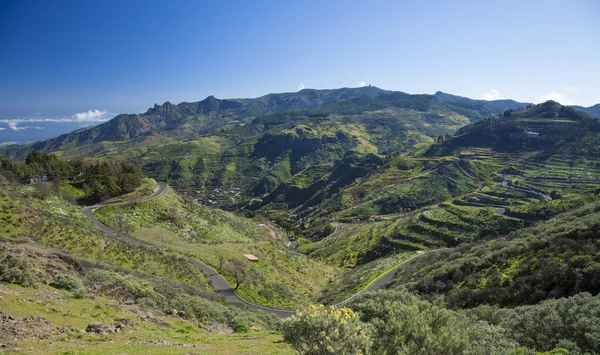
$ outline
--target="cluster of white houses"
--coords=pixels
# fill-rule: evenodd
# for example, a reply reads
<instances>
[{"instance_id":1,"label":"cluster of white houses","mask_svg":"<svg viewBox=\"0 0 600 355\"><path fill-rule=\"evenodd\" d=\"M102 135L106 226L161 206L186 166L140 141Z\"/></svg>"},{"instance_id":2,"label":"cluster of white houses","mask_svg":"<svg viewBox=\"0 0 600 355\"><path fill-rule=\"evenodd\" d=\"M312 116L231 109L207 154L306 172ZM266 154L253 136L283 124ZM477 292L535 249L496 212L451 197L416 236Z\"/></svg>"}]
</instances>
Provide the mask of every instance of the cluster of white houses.
<instances>
[{"instance_id":1,"label":"cluster of white houses","mask_svg":"<svg viewBox=\"0 0 600 355\"><path fill-rule=\"evenodd\" d=\"M41 176L31 176L27 178L22 180L23 183L28 183L33 184L45 181L49 181L52 180L49 176L45 175Z\"/></svg>"}]
</instances>

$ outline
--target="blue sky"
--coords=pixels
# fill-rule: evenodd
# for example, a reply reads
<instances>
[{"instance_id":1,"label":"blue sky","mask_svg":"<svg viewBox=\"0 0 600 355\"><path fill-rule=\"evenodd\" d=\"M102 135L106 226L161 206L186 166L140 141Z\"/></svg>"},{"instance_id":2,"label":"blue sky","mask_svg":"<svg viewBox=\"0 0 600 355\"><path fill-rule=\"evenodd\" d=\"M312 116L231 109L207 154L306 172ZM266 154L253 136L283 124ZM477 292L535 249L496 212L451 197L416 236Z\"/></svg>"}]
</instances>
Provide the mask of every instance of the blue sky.
<instances>
[{"instance_id":1,"label":"blue sky","mask_svg":"<svg viewBox=\"0 0 600 355\"><path fill-rule=\"evenodd\" d=\"M141 113L155 103L197 101L211 95L221 98L255 97L274 92L296 91L300 88L339 88L370 84L386 89L417 93L433 93L438 90L474 98L512 98L520 101L537 102L550 98L569 104L591 106L600 100L600 2L593 0L545 1L351 1L174 1L0 0L0 127L10 130L9 124L28 117L38 123L47 120L68 120L79 123L107 119L118 113Z\"/></svg>"}]
</instances>

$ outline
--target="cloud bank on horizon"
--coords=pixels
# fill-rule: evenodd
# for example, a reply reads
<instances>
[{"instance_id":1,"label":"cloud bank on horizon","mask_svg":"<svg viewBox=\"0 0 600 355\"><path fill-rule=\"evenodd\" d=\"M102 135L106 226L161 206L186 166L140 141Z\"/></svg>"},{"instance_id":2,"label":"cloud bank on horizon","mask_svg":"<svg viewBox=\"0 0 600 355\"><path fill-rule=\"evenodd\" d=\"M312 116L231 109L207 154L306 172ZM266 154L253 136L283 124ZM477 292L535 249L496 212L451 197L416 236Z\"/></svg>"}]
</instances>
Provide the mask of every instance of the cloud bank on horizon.
<instances>
[{"instance_id":1,"label":"cloud bank on horizon","mask_svg":"<svg viewBox=\"0 0 600 355\"><path fill-rule=\"evenodd\" d=\"M481 95L481 97L485 100L490 101L495 100L499 100L504 99L498 90L493 88L490 88L487 93Z\"/></svg>"},{"instance_id":2,"label":"cloud bank on horizon","mask_svg":"<svg viewBox=\"0 0 600 355\"><path fill-rule=\"evenodd\" d=\"M106 110L101 110L96 109L83 112L76 113L69 117L31 117L12 119L0 119L0 124L6 124L8 127L0 127L0 132L9 129L15 131L19 131L27 129L45 129L41 126L31 126L33 125L22 126L19 124L41 123L45 122L60 123L81 123L85 124L89 123L104 122L110 119L111 114Z\"/></svg>"}]
</instances>

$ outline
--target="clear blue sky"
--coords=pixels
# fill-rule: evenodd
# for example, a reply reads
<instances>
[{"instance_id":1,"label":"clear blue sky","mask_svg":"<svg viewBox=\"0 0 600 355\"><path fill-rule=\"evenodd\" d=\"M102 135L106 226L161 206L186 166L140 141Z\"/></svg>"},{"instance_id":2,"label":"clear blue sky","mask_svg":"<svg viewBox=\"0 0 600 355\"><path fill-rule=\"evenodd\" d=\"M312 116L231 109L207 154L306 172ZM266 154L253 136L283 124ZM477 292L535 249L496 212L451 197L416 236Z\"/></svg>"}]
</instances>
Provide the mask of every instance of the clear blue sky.
<instances>
[{"instance_id":1,"label":"clear blue sky","mask_svg":"<svg viewBox=\"0 0 600 355\"><path fill-rule=\"evenodd\" d=\"M24 117L80 119L74 114L84 112L83 120L127 112L143 112L154 103L196 101L211 95L221 98L261 96L268 93L297 91L299 87L314 88L355 87L365 83L386 89L417 93L433 93L438 90L474 98L513 98L520 101L539 102L550 97L568 104L592 105L600 101L600 2L595 0L443 1L286 1L235 1L27 0L0 0L0 120L19 119Z\"/></svg>"}]
</instances>

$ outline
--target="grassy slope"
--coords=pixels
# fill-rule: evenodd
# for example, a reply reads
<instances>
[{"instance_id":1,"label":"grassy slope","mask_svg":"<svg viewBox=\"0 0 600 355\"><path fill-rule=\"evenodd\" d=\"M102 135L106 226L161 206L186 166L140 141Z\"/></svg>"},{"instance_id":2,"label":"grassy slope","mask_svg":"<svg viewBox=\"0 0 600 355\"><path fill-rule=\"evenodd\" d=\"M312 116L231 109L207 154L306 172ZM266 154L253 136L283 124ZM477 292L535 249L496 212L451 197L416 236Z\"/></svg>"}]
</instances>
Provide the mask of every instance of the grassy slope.
<instances>
[{"instance_id":1,"label":"grassy slope","mask_svg":"<svg viewBox=\"0 0 600 355\"><path fill-rule=\"evenodd\" d=\"M29 316L42 317L52 324L49 329L56 334L37 333L23 338L2 339L11 345L5 353L65 354L112 354L118 353L137 354L189 354L197 351L203 354L292 354L291 348L281 341L281 335L257 328L249 333L231 334L214 334L197 327L194 322L171 316L157 315L152 316L160 325L142 319L154 311L142 309L132 306L126 307L112 299L100 297L93 299L71 299L67 297L57 300L48 299L43 295L57 293L56 289L46 286L35 289L10 285L6 286L0 285L0 310L16 319ZM126 328L123 333L104 335L78 332L93 322L113 323L128 319L138 324L134 327ZM68 327L66 331L54 330L64 326ZM168 344L185 344L185 346L163 345Z\"/></svg>"},{"instance_id":2,"label":"grassy slope","mask_svg":"<svg viewBox=\"0 0 600 355\"><path fill-rule=\"evenodd\" d=\"M337 268L321 264L301 254L295 253L280 243L273 240L265 228L258 226L259 222L238 217L230 213L199 206L193 207L186 205L171 189L164 197L135 205L106 207L95 211L96 216L109 225L120 216L125 216L127 222L135 228L131 235L162 248L198 258L218 269L221 256L226 261L232 258L243 259L242 254L250 253L256 255L261 261L247 264L249 270L247 282L238 289L239 294L251 301L261 304L282 307L294 307L300 304L305 304L321 295L321 289L340 273ZM175 207L178 215L175 219L168 213ZM229 266L227 261L224 270Z\"/></svg>"},{"instance_id":3,"label":"grassy slope","mask_svg":"<svg viewBox=\"0 0 600 355\"><path fill-rule=\"evenodd\" d=\"M139 298L160 287L156 279L150 281L130 275L125 276L125 283L109 286L106 278L101 281L97 276L87 277L98 270L79 263L76 259L57 254L53 251L30 243L22 243L15 245L0 243L1 255L16 258L27 263L26 269L32 274L37 274L37 284L27 287L10 284L0 284L0 343L7 344L7 353L21 353L24 348L35 354L52 354L70 351L79 354L111 354L117 352L132 354L152 353L161 354L184 354L193 348L204 353L221 354L253 353L255 347L262 353L286 353L290 350L286 345L279 343L280 337L277 333L271 332L273 319L261 319L261 315L248 312L207 299L202 302L204 309L199 312L210 316L201 319L190 317L191 313L184 317L166 314L161 308L142 302L145 298ZM50 282L56 274L68 274L75 278L83 278L86 286L86 297L75 298L74 293L49 286ZM127 321L122 332L102 335L84 331L90 323L112 324ZM250 325L250 333L230 334L231 329L227 324L219 323L229 317L231 324L244 323ZM202 328L207 326L218 327L222 332L208 332ZM179 296L184 293L183 289L173 290ZM250 349L248 339L253 344Z\"/></svg>"},{"instance_id":4,"label":"grassy slope","mask_svg":"<svg viewBox=\"0 0 600 355\"><path fill-rule=\"evenodd\" d=\"M451 197L473 191L478 187L486 184L493 175L494 168L487 164L465 160L423 159L404 157L397 157L386 160L375 170L347 188L342 190L330 199L325 201L308 214L308 219L316 219L326 217L330 214L343 220L350 220L359 217L363 219L372 215L392 214L410 211L429 205L441 202Z\"/></svg>"},{"instance_id":5,"label":"grassy slope","mask_svg":"<svg viewBox=\"0 0 600 355\"><path fill-rule=\"evenodd\" d=\"M165 315L161 309L146 308L137 304L123 303L123 299L113 299L111 295L102 295L88 289L91 298L74 299L69 292L57 290L47 285L54 275L65 273L81 277L96 268L114 270L128 277L139 278L140 285L167 284L197 294L211 295L205 277L192 266L188 258L180 253L157 249L153 250L128 246L98 232L81 214L78 206L54 197L42 200L36 197L34 186L15 186L0 182L0 248L2 254L28 260L29 268L39 274L41 283L35 288L0 284L0 310L6 316L12 316L17 321L17 328L12 328L11 322L5 323L7 333L0 335L0 343L9 344L8 352L22 353L23 349L42 354L66 353L89 354L108 354L124 352L135 354L184 354L196 349L209 354L277 353L290 353L289 347L280 342L281 336L258 327L251 327L250 333L229 335L209 333L199 328L195 322L177 317ZM137 324L118 334L98 335L80 332L91 322L113 323L124 319L130 319ZM235 307L214 302L215 296L206 301L219 309L232 308L229 314L248 314L249 319L260 319ZM176 344L196 345L196 348L164 345L164 341ZM31 322L20 317L42 317ZM64 191L76 191L64 185ZM7 337L14 329L19 333ZM143 320L149 315L153 321Z\"/></svg>"},{"instance_id":6,"label":"grassy slope","mask_svg":"<svg viewBox=\"0 0 600 355\"><path fill-rule=\"evenodd\" d=\"M4 222L0 228L2 239L9 242L16 242L32 240L47 248L59 249L79 258L95 263L106 264L112 267L124 268L155 277L163 277L201 289L209 289L205 276L196 269L186 257L167 251L155 251L128 245L103 235L82 214L79 207L68 202L54 197L43 200L36 198L34 186L16 187L3 184L0 194L0 219Z\"/></svg>"}]
</instances>

